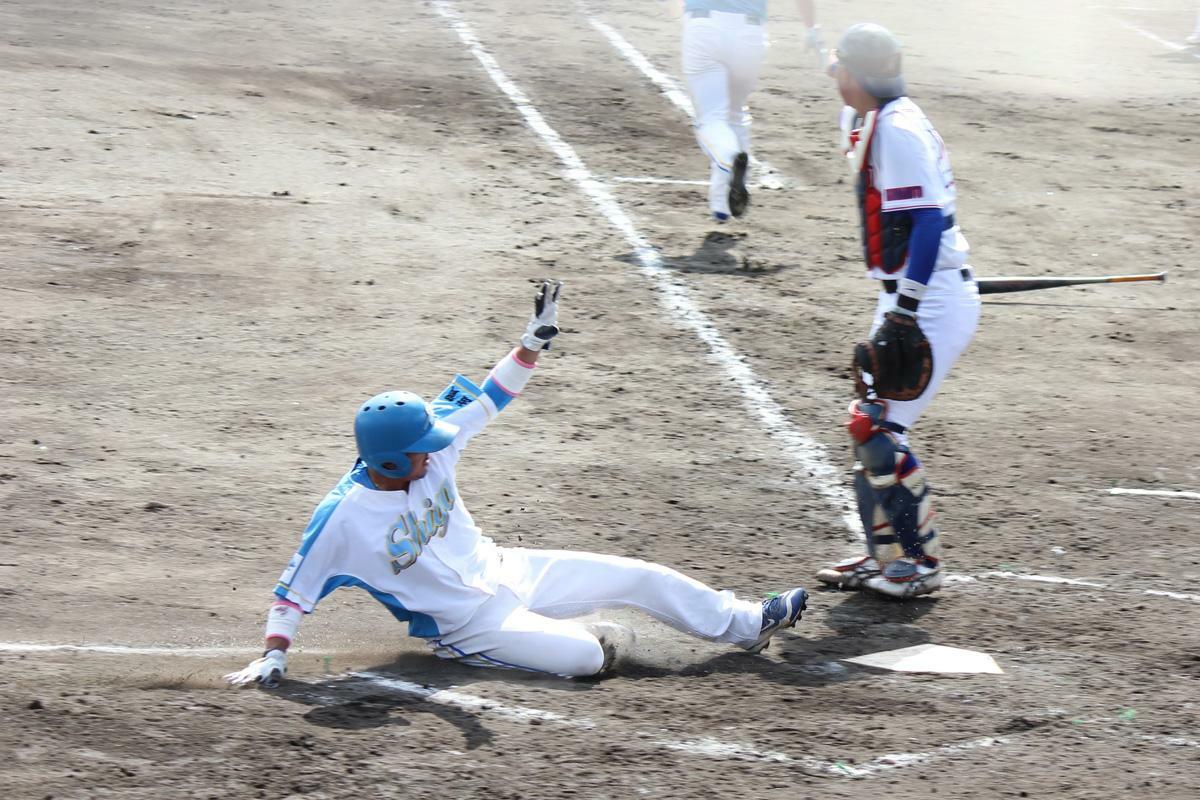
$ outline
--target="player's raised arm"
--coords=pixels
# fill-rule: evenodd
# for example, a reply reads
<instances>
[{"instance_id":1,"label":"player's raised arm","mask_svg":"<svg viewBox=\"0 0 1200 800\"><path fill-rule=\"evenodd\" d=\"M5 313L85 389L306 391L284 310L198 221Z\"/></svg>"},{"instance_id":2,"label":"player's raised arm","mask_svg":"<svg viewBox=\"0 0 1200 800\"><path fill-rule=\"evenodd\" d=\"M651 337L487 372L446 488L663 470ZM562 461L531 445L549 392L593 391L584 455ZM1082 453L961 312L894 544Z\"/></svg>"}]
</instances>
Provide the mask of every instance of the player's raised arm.
<instances>
[{"instance_id":1,"label":"player's raised arm","mask_svg":"<svg viewBox=\"0 0 1200 800\"><path fill-rule=\"evenodd\" d=\"M492 368L482 386L483 396L491 403L485 405L489 412L494 408L495 412L501 411L522 392L531 377L542 350L549 349L551 340L560 332L557 324L558 300L562 282L542 281L535 297L535 306L517 346ZM471 405L452 415L447 419L469 429Z\"/></svg>"},{"instance_id":2,"label":"player's raised arm","mask_svg":"<svg viewBox=\"0 0 1200 800\"><path fill-rule=\"evenodd\" d=\"M474 436L483 430L492 419L522 392L531 378L542 349L549 349L550 341L560 332L557 323L559 293L563 283L556 281L541 281L535 299L535 306L517 346L495 364L480 388L459 377L437 397L435 407L440 418L457 429L457 433L447 447L445 452L456 456ZM451 407L450 413L444 413L447 406Z\"/></svg>"}]
</instances>

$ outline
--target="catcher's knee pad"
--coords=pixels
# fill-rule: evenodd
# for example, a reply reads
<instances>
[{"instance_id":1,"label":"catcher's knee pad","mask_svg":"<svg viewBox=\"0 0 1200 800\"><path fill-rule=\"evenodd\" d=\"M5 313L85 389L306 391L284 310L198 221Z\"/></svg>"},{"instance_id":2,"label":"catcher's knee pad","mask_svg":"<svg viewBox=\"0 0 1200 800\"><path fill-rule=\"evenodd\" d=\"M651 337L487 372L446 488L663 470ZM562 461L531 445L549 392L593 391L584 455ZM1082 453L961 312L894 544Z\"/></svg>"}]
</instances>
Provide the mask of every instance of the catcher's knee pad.
<instances>
[{"instance_id":1,"label":"catcher's knee pad","mask_svg":"<svg viewBox=\"0 0 1200 800\"><path fill-rule=\"evenodd\" d=\"M939 553L937 532L932 523L933 514L929 488L919 461L893 431L875 425L863 441L856 435L855 491L867 539L868 552L883 566L904 556L929 565L936 565Z\"/></svg>"}]
</instances>

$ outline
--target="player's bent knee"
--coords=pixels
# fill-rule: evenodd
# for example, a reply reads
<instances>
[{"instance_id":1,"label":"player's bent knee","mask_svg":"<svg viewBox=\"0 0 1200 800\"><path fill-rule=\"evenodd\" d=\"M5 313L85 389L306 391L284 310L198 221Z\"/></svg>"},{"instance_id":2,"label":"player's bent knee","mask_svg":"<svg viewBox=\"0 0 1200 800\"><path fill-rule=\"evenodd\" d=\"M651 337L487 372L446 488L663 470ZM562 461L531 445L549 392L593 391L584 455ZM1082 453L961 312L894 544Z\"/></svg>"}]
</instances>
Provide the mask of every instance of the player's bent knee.
<instances>
[{"instance_id":1,"label":"player's bent knee","mask_svg":"<svg viewBox=\"0 0 1200 800\"><path fill-rule=\"evenodd\" d=\"M587 677L599 674L608 666L608 656L600 642L596 637L589 635L585 638L572 639L569 646L565 646L560 654L561 658L560 668L552 670L565 677Z\"/></svg>"}]
</instances>

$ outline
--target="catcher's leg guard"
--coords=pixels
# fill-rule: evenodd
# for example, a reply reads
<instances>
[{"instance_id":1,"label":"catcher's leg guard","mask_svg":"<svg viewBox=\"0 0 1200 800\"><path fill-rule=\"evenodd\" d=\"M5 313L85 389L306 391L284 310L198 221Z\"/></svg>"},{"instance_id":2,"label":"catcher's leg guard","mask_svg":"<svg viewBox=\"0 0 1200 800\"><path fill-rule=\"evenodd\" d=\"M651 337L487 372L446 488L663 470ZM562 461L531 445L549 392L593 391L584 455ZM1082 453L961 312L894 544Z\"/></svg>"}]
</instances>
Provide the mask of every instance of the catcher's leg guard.
<instances>
[{"instance_id":1,"label":"catcher's leg guard","mask_svg":"<svg viewBox=\"0 0 1200 800\"><path fill-rule=\"evenodd\" d=\"M935 591L941 584L938 534L932 523L932 503L921 465L908 447L886 423L886 404L881 401L856 401L850 405L851 419L848 426L855 441L855 488L869 552L866 558L848 560L817 574L821 580L851 588L862 586L890 595L903 597ZM841 580L830 580L837 574Z\"/></svg>"}]
</instances>

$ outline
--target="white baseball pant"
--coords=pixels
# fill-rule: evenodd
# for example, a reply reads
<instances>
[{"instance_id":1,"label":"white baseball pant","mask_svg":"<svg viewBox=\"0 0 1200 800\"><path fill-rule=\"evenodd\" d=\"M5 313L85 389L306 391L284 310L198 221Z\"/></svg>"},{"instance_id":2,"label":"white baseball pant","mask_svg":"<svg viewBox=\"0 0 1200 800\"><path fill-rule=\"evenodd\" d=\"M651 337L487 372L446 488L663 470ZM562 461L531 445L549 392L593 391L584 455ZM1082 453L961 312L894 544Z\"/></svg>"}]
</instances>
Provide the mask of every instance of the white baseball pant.
<instances>
[{"instance_id":1,"label":"white baseball pant","mask_svg":"<svg viewBox=\"0 0 1200 800\"><path fill-rule=\"evenodd\" d=\"M959 269L942 269L934 272L919 306L917 317L919 326L930 343L933 356L933 371L928 387L917 399L910 401L887 400L887 420L908 428L912 426L932 401L951 368L970 343L978 324L981 309L980 296L974 279L964 279ZM885 313L895 307L897 296L880 290L870 336L881 326Z\"/></svg>"},{"instance_id":2,"label":"white baseball pant","mask_svg":"<svg viewBox=\"0 0 1200 800\"><path fill-rule=\"evenodd\" d=\"M737 599L731 591L717 591L666 566L624 557L581 552L501 548L503 573L501 589L482 606L465 626L429 641L429 646L441 657L459 659L471 665L506 667L566 676L595 675L604 665L605 655L598 639L581 623L569 620L600 609L634 607L682 632L705 639L746 646L754 642L761 631L762 603Z\"/></svg>"},{"instance_id":3,"label":"white baseball pant","mask_svg":"<svg viewBox=\"0 0 1200 800\"><path fill-rule=\"evenodd\" d=\"M682 68L695 110L695 129L698 142L710 161L709 204L714 213L729 214L728 193L733 160L740 151L749 153L751 116L747 104L748 98L756 86L768 43L762 19L755 21L743 14L712 11L705 16L687 15L684 21L682 43Z\"/></svg>"}]
</instances>

